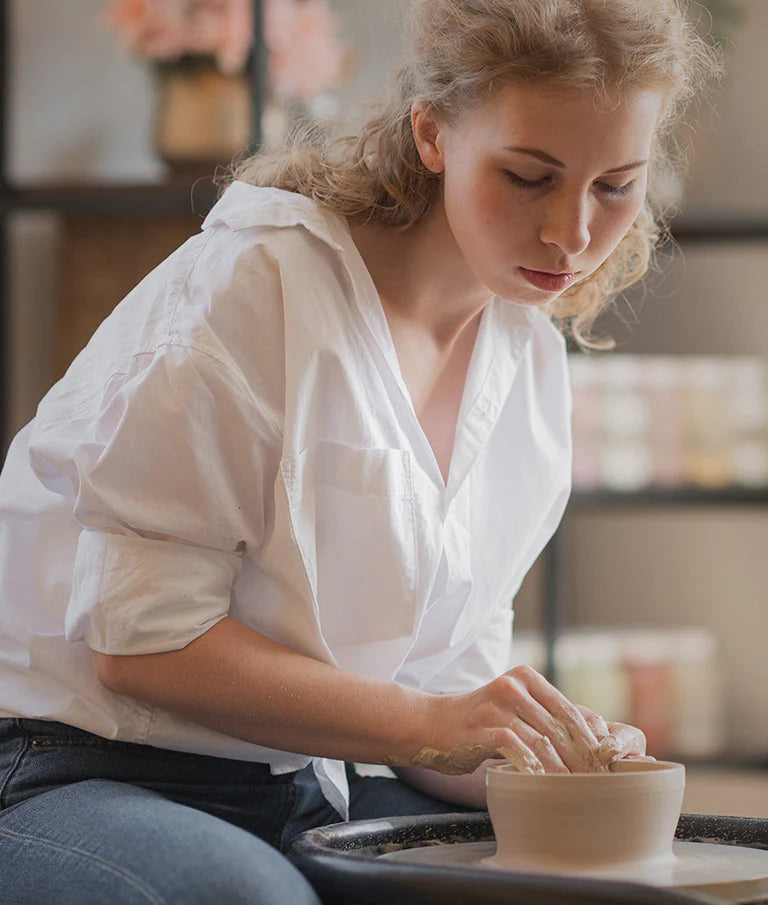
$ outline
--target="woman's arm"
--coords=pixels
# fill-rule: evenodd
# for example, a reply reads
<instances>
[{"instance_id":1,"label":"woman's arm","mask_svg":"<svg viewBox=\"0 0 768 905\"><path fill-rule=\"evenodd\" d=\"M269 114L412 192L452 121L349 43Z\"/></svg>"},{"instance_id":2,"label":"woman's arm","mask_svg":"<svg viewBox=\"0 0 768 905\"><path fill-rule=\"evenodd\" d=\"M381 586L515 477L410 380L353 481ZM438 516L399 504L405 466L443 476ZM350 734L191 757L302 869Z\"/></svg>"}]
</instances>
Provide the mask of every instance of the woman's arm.
<instances>
[{"instance_id":1,"label":"woman's arm","mask_svg":"<svg viewBox=\"0 0 768 905\"><path fill-rule=\"evenodd\" d=\"M456 805L486 810L486 784L485 780L486 768L490 764L504 762L499 760L486 760L471 773L460 775L447 775L423 768L411 767L394 767L395 774L406 783L428 794Z\"/></svg>"},{"instance_id":2,"label":"woman's arm","mask_svg":"<svg viewBox=\"0 0 768 905\"><path fill-rule=\"evenodd\" d=\"M94 654L99 680L112 691L141 700L228 735L265 746L314 756L425 769L453 775L472 774L487 758L507 758L521 769L536 772L605 769L598 740L579 711L538 673L521 666L470 693L438 695L415 690L393 682L352 674L315 660L275 642L227 616L181 650L132 656ZM408 773L416 783L422 772Z\"/></svg>"},{"instance_id":3,"label":"woman's arm","mask_svg":"<svg viewBox=\"0 0 768 905\"><path fill-rule=\"evenodd\" d=\"M301 654L266 637L231 617L226 617L182 649L160 653L129 656L94 654L99 681L109 689L171 712L222 733L260 745L315 756L374 763L408 764L431 721L430 711L436 697L392 682L355 675Z\"/></svg>"}]
</instances>

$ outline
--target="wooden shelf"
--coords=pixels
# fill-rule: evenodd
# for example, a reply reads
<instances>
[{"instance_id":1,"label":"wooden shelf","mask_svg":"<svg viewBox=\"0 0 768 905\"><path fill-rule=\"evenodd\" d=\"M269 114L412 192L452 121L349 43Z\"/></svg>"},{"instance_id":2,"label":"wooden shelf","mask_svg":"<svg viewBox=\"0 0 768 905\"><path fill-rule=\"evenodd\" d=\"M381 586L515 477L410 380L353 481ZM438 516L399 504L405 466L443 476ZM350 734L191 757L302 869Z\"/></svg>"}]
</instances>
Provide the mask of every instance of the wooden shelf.
<instances>
[{"instance_id":1,"label":"wooden shelf","mask_svg":"<svg viewBox=\"0 0 768 905\"><path fill-rule=\"evenodd\" d=\"M735 219L730 215L725 214L717 219L711 218L697 220L681 218L672 221L670 229L673 240L680 242L712 243L756 241L768 241L768 217Z\"/></svg>"},{"instance_id":2,"label":"wooden shelf","mask_svg":"<svg viewBox=\"0 0 768 905\"><path fill-rule=\"evenodd\" d=\"M211 176L193 179L173 179L165 183L151 184L56 184L21 187L6 186L0 189L0 213L6 214L14 210L39 211L46 210L72 215L100 214L104 215L189 213L206 214L219 194Z\"/></svg>"},{"instance_id":3,"label":"wooden shelf","mask_svg":"<svg viewBox=\"0 0 768 905\"><path fill-rule=\"evenodd\" d=\"M650 487L635 491L620 491L604 489L574 491L568 505L569 510L576 511L605 508L634 508L689 507L768 506L768 487L754 488L740 487L736 486L710 489L691 486L682 486L671 488Z\"/></svg>"}]
</instances>

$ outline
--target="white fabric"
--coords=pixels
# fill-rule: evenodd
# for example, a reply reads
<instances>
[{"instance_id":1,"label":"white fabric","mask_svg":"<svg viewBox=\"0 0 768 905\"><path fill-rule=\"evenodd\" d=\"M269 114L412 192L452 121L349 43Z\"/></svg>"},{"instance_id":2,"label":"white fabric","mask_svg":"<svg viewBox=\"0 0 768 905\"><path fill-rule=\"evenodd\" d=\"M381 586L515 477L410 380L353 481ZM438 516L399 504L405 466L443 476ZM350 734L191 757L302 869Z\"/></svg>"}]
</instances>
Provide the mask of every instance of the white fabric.
<instances>
[{"instance_id":1,"label":"white fabric","mask_svg":"<svg viewBox=\"0 0 768 905\"><path fill-rule=\"evenodd\" d=\"M0 715L56 719L107 737L270 764L275 773L302 768L311 758L268 749L225 736L105 690L97 681L88 648L116 655L180 649L228 613L281 643L343 668L437 692L466 691L490 680L507 667L514 593L559 521L570 487L570 401L563 340L541 312L495 299L484 312L468 374L447 486L413 409L374 285L343 221L298 195L236 183L227 190L197 234L159 266L116 309L40 405L36 418L14 439L0 482ZM328 799L344 813L347 791L341 763L317 760L314 767Z\"/></svg>"}]
</instances>

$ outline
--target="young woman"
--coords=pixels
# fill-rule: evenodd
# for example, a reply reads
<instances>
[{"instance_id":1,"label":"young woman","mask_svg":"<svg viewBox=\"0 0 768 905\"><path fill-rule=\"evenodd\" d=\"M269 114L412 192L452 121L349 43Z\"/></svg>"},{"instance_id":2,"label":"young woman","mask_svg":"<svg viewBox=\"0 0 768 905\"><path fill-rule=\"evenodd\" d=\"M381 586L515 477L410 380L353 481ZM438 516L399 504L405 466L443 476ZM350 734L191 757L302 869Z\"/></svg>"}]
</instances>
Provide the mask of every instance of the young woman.
<instances>
[{"instance_id":1,"label":"young woman","mask_svg":"<svg viewBox=\"0 0 768 905\"><path fill-rule=\"evenodd\" d=\"M389 102L372 114L359 137L321 148L309 145L245 163L195 236L148 276L113 312L13 442L0 483L0 897L5 902L314 902L312 889L278 851L300 830L343 819L483 806L483 761L505 757L527 771L590 771L644 752L642 734L577 708L530 668L507 670L514 593L559 521L570 489L569 392L562 326L584 342L601 306L644 272L655 236L651 186L664 167L663 144L684 103L716 65L673 0L417 0L410 21L411 48ZM389 764L401 779L361 779L349 762Z\"/></svg>"}]
</instances>

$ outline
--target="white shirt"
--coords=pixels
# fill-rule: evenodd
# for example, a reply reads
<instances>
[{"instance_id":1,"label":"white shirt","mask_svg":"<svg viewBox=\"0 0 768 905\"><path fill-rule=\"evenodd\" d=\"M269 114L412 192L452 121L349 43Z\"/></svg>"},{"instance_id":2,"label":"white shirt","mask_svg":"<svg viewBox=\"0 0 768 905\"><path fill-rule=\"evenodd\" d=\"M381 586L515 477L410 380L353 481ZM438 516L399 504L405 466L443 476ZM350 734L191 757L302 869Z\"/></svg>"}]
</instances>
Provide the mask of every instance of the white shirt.
<instances>
[{"instance_id":1,"label":"white shirt","mask_svg":"<svg viewBox=\"0 0 768 905\"><path fill-rule=\"evenodd\" d=\"M107 690L97 680L89 648L114 655L179 650L228 614L311 657L357 672L435 692L470 691L507 668L514 593L561 518L570 486L570 399L563 339L542 312L496 299L484 310L465 386L447 485L413 409L378 296L344 220L295 194L236 183L227 190L196 234L139 284L110 315L13 442L0 481L0 715L52 718L107 737L174 749L269 763L276 774L303 768L313 759L231 738ZM313 765L327 799L345 816L347 791L342 763L317 758Z\"/></svg>"}]
</instances>

